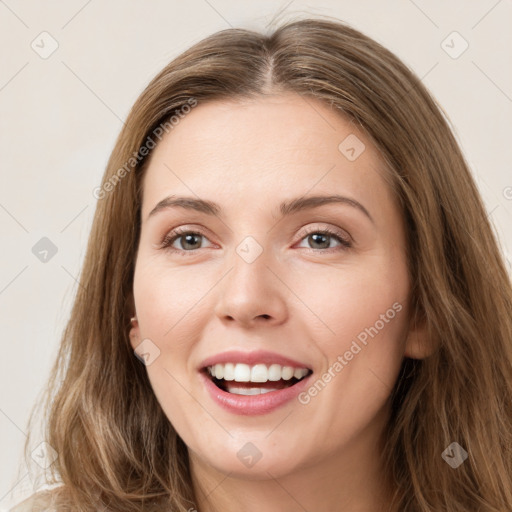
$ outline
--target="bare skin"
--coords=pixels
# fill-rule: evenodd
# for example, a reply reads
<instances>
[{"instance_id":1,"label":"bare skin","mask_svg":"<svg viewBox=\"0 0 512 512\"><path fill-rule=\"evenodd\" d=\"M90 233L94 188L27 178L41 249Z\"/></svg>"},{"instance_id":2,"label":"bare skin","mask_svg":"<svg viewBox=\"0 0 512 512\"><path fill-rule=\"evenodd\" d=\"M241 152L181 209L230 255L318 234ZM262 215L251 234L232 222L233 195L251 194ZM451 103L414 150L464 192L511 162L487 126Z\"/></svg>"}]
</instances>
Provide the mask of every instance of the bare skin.
<instances>
[{"instance_id":1,"label":"bare skin","mask_svg":"<svg viewBox=\"0 0 512 512\"><path fill-rule=\"evenodd\" d=\"M292 94L241 102L213 102L196 106L154 149L143 185L142 224L134 280L134 303L137 320L130 333L133 349L148 338L161 352L147 370L154 392L167 417L188 447L199 512L223 511L268 512L324 511L381 512L392 490L380 456L385 439L384 428L390 412L389 398L404 357L426 357L423 327L410 325L410 284L406 268L404 221L383 175L379 153L357 128L324 104ZM326 385L263 415L239 415L223 409L209 396L197 370L205 358L233 349L249 352L264 349L299 360L313 370L314 381L329 373ZM358 202L363 208L346 201L305 209L280 217L279 204L303 196L330 196L334 193ZM167 196L183 196L213 201L222 209L215 215L182 208L164 208L150 216L156 205ZM353 162L337 146L352 133L366 146ZM255 445L262 458L249 468L236 454L248 443ZM250 263L236 250L249 236L257 242L248 248L262 253ZM178 226L196 235L186 239L182 233L165 249L158 244ZM361 343L362 332L372 327L378 332ZM326 228L335 235L313 235Z\"/></svg>"}]
</instances>

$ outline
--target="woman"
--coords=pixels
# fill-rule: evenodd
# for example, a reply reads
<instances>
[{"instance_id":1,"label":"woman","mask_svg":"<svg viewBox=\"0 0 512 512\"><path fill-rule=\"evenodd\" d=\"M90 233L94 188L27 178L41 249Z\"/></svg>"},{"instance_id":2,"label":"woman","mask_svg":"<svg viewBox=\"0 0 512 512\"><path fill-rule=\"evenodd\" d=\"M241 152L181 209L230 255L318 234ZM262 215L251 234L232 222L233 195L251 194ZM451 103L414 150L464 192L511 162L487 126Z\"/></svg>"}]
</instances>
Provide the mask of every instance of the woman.
<instances>
[{"instance_id":1,"label":"woman","mask_svg":"<svg viewBox=\"0 0 512 512\"><path fill-rule=\"evenodd\" d=\"M269 36L236 29L219 32L190 48L159 73L137 100L116 143L100 187L94 191L98 203L77 296L49 384L46 440L59 456L50 466L53 482L64 485L34 496L28 506L59 510L296 511L512 511L512 287L482 202L461 152L440 109L416 76L390 52L353 28L333 21L303 20L284 25Z\"/></svg>"}]
</instances>

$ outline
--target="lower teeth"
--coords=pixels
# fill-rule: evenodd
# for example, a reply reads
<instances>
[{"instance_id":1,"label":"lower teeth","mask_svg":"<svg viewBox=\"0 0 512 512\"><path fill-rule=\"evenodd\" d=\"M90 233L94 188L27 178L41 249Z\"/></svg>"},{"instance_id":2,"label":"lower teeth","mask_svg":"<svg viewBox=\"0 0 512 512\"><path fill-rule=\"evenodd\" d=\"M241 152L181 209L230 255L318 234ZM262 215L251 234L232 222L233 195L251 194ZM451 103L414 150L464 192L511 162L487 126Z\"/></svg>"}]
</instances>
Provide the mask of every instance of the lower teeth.
<instances>
[{"instance_id":1,"label":"lower teeth","mask_svg":"<svg viewBox=\"0 0 512 512\"><path fill-rule=\"evenodd\" d=\"M292 380L287 381L285 386L275 387L265 387L264 385L260 386L248 387L248 384L241 386L237 386L235 381L227 381L220 379L212 378L213 382L222 390L231 394L234 394L248 396L264 394L275 391L278 391L290 387L300 381L292 377Z\"/></svg>"},{"instance_id":2,"label":"lower teeth","mask_svg":"<svg viewBox=\"0 0 512 512\"><path fill-rule=\"evenodd\" d=\"M255 395L264 394L270 392L279 390L276 388L247 388L231 387L228 389L226 389L226 391L232 394L245 395Z\"/></svg>"},{"instance_id":3,"label":"lower teeth","mask_svg":"<svg viewBox=\"0 0 512 512\"><path fill-rule=\"evenodd\" d=\"M235 381L226 381L223 379L217 379L216 377L208 375L217 387L225 392L232 394L247 396L258 395L281 390L292 386L304 379L297 379L294 377L286 382L280 381L278 387L266 387L272 383L268 382L259 386L249 387L249 383L244 383L240 385Z\"/></svg>"}]
</instances>

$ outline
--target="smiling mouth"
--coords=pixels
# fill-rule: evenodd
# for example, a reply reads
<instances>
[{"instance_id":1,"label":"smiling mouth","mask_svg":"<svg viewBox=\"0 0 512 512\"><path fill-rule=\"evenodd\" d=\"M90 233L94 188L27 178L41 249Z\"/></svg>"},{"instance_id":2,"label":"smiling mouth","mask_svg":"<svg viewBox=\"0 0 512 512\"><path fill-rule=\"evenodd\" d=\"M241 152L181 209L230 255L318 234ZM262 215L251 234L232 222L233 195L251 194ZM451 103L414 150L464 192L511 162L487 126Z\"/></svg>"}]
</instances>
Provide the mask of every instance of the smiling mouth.
<instances>
[{"instance_id":1,"label":"smiling mouth","mask_svg":"<svg viewBox=\"0 0 512 512\"><path fill-rule=\"evenodd\" d=\"M228 363L224 364L217 364L203 369L208 378L220 389L225 392L238 395L258 395L280 390L291 387L312 374L311 370L307 368L296 368L284 366L277 364L268 365L262 364L250 365L238 363Z\"/></svg>"}]
</instances>

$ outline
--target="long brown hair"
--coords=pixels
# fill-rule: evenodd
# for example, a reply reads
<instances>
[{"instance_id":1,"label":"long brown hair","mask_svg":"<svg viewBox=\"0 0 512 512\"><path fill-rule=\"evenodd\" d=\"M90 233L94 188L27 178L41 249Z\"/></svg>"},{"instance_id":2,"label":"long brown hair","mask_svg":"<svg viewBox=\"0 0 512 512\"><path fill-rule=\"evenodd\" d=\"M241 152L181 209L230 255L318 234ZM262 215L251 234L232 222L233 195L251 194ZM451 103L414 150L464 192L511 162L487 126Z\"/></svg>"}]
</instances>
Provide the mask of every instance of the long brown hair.
<instances>
[{"instance_id":1,"label":"long brown hair","mask_svg":"<svg viewBox=\"0 0 512 512\"><path fill-rule=\"evenodd\" d=\"M512 509L512 286L482 201L463 156L440 107L419 80L396 56L368 37L339 21L307 19L286 23L268 36L242 29L227 29L204 39L169 63L151 82L136 101L117 140L105 172L75 302L47 388L45 402L45 438L60 456L50 467L49 481L65 484L54 492L58 511L66 502L73 511L101 510L101 505L114 512L148 510L152 504L165 502L170 510L184 512L197 504L189 472L187 449L158 404L143 365L135 358L127 337L133 308L132 285L140 226L141 180L149 141L162 125L172 130L171 116L179 117L191 103L291 92L320 100L353 121L377 147L406 223L408 260L411 276L415 321L426 322L430 338L438 348L424 360L405 359L392 396L393 409L384 456L396 488L391 510L414 512L501 512ZM440 455L454 441L467 451L468 459L455 470Z\"/></svg>"}]
</instances>

